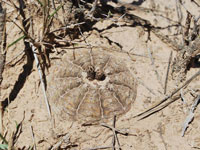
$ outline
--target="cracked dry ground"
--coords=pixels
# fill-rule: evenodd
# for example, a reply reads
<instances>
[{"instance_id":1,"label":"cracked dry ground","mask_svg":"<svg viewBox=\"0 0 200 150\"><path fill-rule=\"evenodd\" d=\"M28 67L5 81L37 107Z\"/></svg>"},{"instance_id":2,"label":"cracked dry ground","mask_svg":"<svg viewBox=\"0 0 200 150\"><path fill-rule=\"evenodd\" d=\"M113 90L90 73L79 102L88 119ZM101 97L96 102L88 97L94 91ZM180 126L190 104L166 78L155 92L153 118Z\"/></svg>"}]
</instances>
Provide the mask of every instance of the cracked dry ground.
<instances>
[{"instance_id":1,"label":"cracked dry ground","mask_svg":"<svg viewBox=\"0 0 200 150\"><path fill-rule=\"evenodd\" d=\"M186 100L184 104L180 99L170 105L164 109L154 114L143 120L138 121L134 116L150 107L156 102L160 101L163 97L163 89L170 53L173 50L173 58L176 52L152 33L147 43L148 33L140 26L130 27L120 19L113 27L106 29L109 25L113 24L113 20L105 20L94 25L100 31L94 30L82 33L86 37L86 41L96 49L100 49L102 53L110 54L114 56L117 62L121 63L128 68L130 72L133 76L127 75L128 79L134 78L137 83L137 95L135 101L128 104L127 111L116 120L116 129L129 133L128 136L118 134L119 143L123 150L141 149L148 150L172 150L180 149L187 150L200 148L200 121L200 109L195 110L195 118L186 131L185 136L181 138L182 127L194 98L191 93L200 89L200 77L195 78L188 86L187 88L182 90ZM21 130L14 146L18 149L27 149L33 145L32 133L33 131L36 148L40 150L49 149L64 137L66 138L61 147L68 149L88 149L98 147L108 147L112 146L113 132L108 128L106 128L97 123L90 125L84 125L80 122L67 117L63 113L59 114L55 113L59 107L50 100L53 116L53 122L48 119L48 115L45 104L40 81L35 63L31 66L26 66L26 57L20 55L6 67L3 74L2 95L3 100L9 98L13 100L6 109L3 119L3 124L7 133L8 140L17 123L22 123ZM145 19L149 20L152 24L163 27L170 26L173 21L177 21L176 6L175 2L172 0L165 2L161 0L157 1L152 0L143 2L141 6L155 9L160 11L155 13L136 10L133 13ZM52 89L49 93L54 95L57 88L56 83L51 82L51 78L55 70L57 62L61 63L60 59L71 56L73 47L64 47L56 50L60 53L51 53L50 57L52 64L47 74L47 81ZM20 41L8 50L6 61L11 60L24 49L24 43ZM12 43L13 37L20 37L19 29L11 23L8 23L7 31L12 28L12 33L8 33L8 43ZM179 28L175 27L170 27L161 31L167 35L171 35L172 39L176 41L181 37L177 33ZM81 51L91 51L85 42L80 42L76 47L77 54ZM199 8L191 4L186 1L185 5L190 12L194 15L199 13ZM170 93L175 88L176 82L170 78L168 82L167 93ZM187 79L193 75L200 68L191 68L187 74ZM12 90L16 84L21 85L21 89L16 93ZM112 118L105 123L112 126ZM154 65L149 57L151 52L154 63ZM187 17L183 10L183 18ZM154 70L158 71L158 77ZM88 106L84 109L92 108ZM63 82L58 84L65 84Z\"/></svg>"}]
</instances>

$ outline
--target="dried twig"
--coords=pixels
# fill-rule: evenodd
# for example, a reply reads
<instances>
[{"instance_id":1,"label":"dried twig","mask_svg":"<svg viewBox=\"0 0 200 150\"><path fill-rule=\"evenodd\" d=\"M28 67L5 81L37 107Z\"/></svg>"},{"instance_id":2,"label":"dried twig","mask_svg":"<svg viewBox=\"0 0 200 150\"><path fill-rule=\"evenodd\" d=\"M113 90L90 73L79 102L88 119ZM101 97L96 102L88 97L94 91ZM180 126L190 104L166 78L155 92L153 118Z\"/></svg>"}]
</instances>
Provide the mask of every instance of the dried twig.
<instances>
[{"instance_id":1,"label":"dried twig","mask_svg":"<svg viewBox=\"0 0 200 150\"><path fill-rule=\"evenodd\" d=\"M161 105L161 104L155 108L150 110L144 114L143 115L140 119L137 120L141 120L146 118L157 112L158 112L163 109L170 105L172 103L179 99L180 99L180 94L179 94L175 96L174 95L171 99L170 97L170 101L167 102Z\"/></svg>"},{"instance_id":2,"label":"dried twig","mask_svg":"<svg viewBox=\"0 0 200 150\"><path fill-rule=\"evenodd\" d=\"M192 121L194 118L194 112L197 106L200 102L200 95L197 96L199 97L197 97L192 105L188 115L185 120L183 126L181 135L184 136L186 130L188 126Z\"/></svg>"},{"instance_id":3,"label":"dried twig","mask_svg":"<svg viewBox=\"0 0 200 150\"><path fill-rule=\"evenodd\" d=\"M61 140L56 143L51 149L51 150L55 150L59 149L59 148L63 142L68 143L69 143L69 135L67 132L67 134L63 136Z\"/></svg>"},{"instance_id":4,"label":"dried twig","mask_svg":"<svg viewBox=\"0 0 200 150\"><path fill-rule=\"evenodd\" d=\"M173 53L171 50L168 62L167 72L166 73L164 87L164 94L166 94L167 89L167 85L169 72L170 67L172 59L172 53Z\"/></svg>"},{"instance_id":5,"label":"dried twig","mask_svg":"<svg viewBox=\"0 0 200 150\"><path fill-rule=\"evenodd\" d=\"M188 45L189 41L189 35L190 27L192 16L187 10L187 16L185 24L185 27L183 35L183 41L185 45Z\"/></svg>"},{"instance_id":6,"label":"dried twig","mask_svg":"<svg viewBox=\"0 0 200 150\"><path fill-rule=\"evenodd\" d=\"M121 149L118 137L117 136L117 135L114 130L112 130L113 132L113 136L114 134L112 141L112 147L113 145L112 149L115 150L115 146L116 142L114 141L117 141L118 149ZM114 116L113 123L113 128L115 128L116 122L116 116Z\"/></svg>"}]
</instances>

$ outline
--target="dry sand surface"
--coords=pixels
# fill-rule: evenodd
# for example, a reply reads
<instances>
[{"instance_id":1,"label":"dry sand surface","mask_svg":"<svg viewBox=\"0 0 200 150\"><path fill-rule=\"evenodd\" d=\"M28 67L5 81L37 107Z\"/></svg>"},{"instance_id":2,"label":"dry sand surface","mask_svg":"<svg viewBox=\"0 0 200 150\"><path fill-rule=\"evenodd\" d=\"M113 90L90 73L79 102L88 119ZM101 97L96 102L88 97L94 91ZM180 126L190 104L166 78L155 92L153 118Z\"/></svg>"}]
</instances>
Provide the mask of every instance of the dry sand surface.
<instances>
[{"instance_id":1,"label":"dry sand surface","mask_svg":"<svg viewBox=\"0 0 200 150\"><path fill-rule=\"evenodd\" d=\"M137 83L137 95L128 112L116 119L115 128L128 134L124 135L119 133L117 135L122 150L191 150L200 149L200 110L198 106L194 114L194 119L189 125L184 136L181 135L184 122L189 113L191 106L194 102L194 98L199 94L200 84L200 75L196 78L185 88L181 89L185 102L179 99L158 112L142 120L134 116L149 108L155 103L161 100L165 97L164 92L164 87L166 75L170 54L172 51L172 60L176 56L176 52L167 44L162 42L154 33L150 33L141 26L132 26L121 19L115 21L112 19L108 19L97 22L91 30L83 32L78 39L73 40L76 42L75 48L71 46L65 46L54 49L54 53L50 53L51 67L46 71L47 85L52 86L57 83L51 83L49 76L51 77L56 66L54 64L66 55L70 55L72 50L86 49L90 50L90 46L102 48L107 52L113 55L127 66ZM20 124L18 132L14 139L14 149L34 149L41 150L50 149L61 141L60 149L84 150L91 149L112 149L114 136L112 130L98 123L94 124L84 125L78 121L72 121L66 117L58 116L52 111L52 120L49 119L37 67L35 60L33 66L27 65L27 58L24 52L25 47L22 39L14 45L8 48L6 59L6 65L3 74L3 79L1 93L1 99L11 101L5 109L3 117L3 122L4 132L8 141L13 139L12 134L16 129L16 125ZM194 17L198 17L200 13L200 0L194 0L197 4L188 0L182 0L182 4L175 0L156 0L140 1L135 2L140 7L154 9L148 11L136 9L129 12L149 21L155 26L164 27L161 32L177 43L181 43L182 39L181 33L182 27L173 25L180 21L176 10L178 5L182 16L181 22L184 26L188 10ZM7 44L11 43L23 34L17 26L8 20L6 25L7 33ZM3 5L7 10L8 16L18 23L19 16L11 5L9 1ZM176 87L176 81L172 79L170 70L167 88L167 93L171 93ZM199 67L189 69L187 73L186 80L199 70ZM33 22L39 29L41 25L38 15L38 21ZM112 117L105 125L113 126ZM50 99L50 105L52 109L56 107ZM115 149L119 149L118 143L115 139ZM55 28L60 24L54 24ZM19 6L17 0L15 5Z\"/></svg>"}]
</instances>

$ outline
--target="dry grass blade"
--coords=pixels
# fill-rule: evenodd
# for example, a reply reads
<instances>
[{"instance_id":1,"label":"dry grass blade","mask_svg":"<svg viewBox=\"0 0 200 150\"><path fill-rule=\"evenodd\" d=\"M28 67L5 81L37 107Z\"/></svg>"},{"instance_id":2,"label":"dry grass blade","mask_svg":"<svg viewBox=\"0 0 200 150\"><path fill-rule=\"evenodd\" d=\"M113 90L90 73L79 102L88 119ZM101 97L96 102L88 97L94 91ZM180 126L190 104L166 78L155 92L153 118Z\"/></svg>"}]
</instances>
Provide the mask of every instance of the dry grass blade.
<instances>
[{"instance_id":1,"label":"dry grass blade","mask_svg":"<svg viewBox=\"0 0 200 150\"><path fill-rule=\"evenodd\" d=\"M172 53L173 53L171 50L168 62L167 70L165 79L164 88L164 94L166 94L167 89L167 85L169 72L170 67L172 59Z\"/></svg>"},{"instance_id":2,"label":"dry grass blade","mask_svg":"<svg viewBox=\"0 0 200 150\"><path fill-rule=\"evenodd\" d=\"M161 105L160 105L154 109L151 110L144 114L139 120L145 119L146 118L157 112L158 112L163 109L170 105L172 103L179 99L181 97L180 94L179 95L172 97L171 100Z\"/></svg>"},{"instance_id":3,"label":"dry grass blade","mask_svg":"<svg viewBox=\"0 0 200 150\"><path fill-rule=\"evenodd\" d=\"M30 43L33 53L36 63L38 70L38 74L39 72L40 80L42 85L43 95L44 93L44 98L46 105L49 117L51 118L51 113L49 104L46 93L45 88L45 84L42 77L42 73L38 58L37 59L36 48L32 43Z\"/></svg>"},{"instance_id":4,"label":"dry grass blade","mask_svg":"<svg viewBox=\"0 0 200 150\"><path fill-rule=\"evenodd\" d=\"M200 101L200 95L198 95L191 107L190 111L188 115L185 120L184 124L183 125L182 132L182 136L184 136L186 130L189 124L190 122L191 124L191 122L194 118L194 112L196 108Z\"/></svg>"},{"instance_id":5,"label":"dry grass blade","mask_svg":"<svg viewBox=\"0 0 200 150\"><path fill-rule=\"evenodd\" d=\"M59 141L54 145L53 146L50 150L55 150L59 149L62 143L64 142L68 144L70 143L70 138L68 132L67 134L63 136L61 140Z\"/></svg>"}]
</instances>

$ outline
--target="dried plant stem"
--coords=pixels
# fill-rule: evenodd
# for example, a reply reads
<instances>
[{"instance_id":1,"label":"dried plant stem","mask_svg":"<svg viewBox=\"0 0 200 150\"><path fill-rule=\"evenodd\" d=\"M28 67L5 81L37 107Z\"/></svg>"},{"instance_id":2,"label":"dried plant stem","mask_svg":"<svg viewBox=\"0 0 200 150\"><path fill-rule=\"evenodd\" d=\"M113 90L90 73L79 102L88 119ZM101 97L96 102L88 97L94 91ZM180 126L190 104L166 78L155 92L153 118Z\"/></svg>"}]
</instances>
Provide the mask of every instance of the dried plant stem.
<instances>
[{"instance_id":1,"label":"dried plant stem","mask_svg":"<svg viewBox=\"0 0 200 150\"><path fill-rule=\"evenodd\" d=\"M185 132L189 125L192 121L194 118L194 112L196 108L200 101L200 95L198 95L196 99L195 97L195 100L191 107L191 108L188 115L185 120L183 126L181 136L184 136Z\"/></svg>"},{"instance_id":2,"label":"dried plant stem","mask_svg":"<svg viewBox=\"0 0 200 150\"><path fill-rule=\"evenodd\" d=\"M42 88L44 96L44 98L46 105L48 113L48 114L51 120L51 113L49 104L46 93L45 89L45 85L42 77L42 73L38 58L36 52L36 47L31 43L30 43L33 53L36 63L38 71L40 77L41 85L42 83Z\"/></svg>"},{"instance_id":3,"label":"dried plant stem","mask_svg":"<svg viewBox=\"0 0 200 150\"><path fill-rule=\"evenodd\" d=\"M1 96L1 84L3 79L2 74L4 69L5 61L5 47L4 47L5 45L4 44L6 43L5 38L5 30L6 32L5 28L6 12L2 7L0 2L0 98ZM0 103L0 133L3 134L3 119L2 121L3 117L2 119L3 115L2 117L3 112L2 101Z\"/></svg>"},{"instance_id":4,"label":"dried plant stem","mask_svg":"<svg viewBox=\"0 0 200 150\"><path fill-rule=\"evenodd\" d=\"M67 132L67 134L63 136L61 140L56 143L50 150L55 150L59 149L62 143L65 142L66 145L66 143L69 144L70 140L69 134Z\"/></svg>"},{"instance_id":5,"label":"dried plant stem","mask_svg":"<svg viewBox=\"0 0 200 150\"><path fill-rule=\"evenodd\" d=\"M183 20L183 16L180 5L181 5L179 0L174 1L176 2L176 10L179 24L181 24L182 20ZM180 28L180 32L183 33L183 29L181 25Z\"/></svg>"},{"instance_id":6,"label":"dried plant stem","mask_svg":"<svg viewBox=\"0 0 200 150\"><path fill-rule=\"evenodd\" d=\"M144 119L153 114L165 108L172 103L181 98L180 94L177 95L172 97L171 97L169 101L163 104L163 103L158 106L154 109L150 110L142 116L139 120L140 120Z\"/></svg>"},{"instance_id":7,"label":"dried plant stem","mask_svg":"<svg viewBox=\"0 0 200 150\"><path fill-rule=\"evenodd\" d=\"M164 94L166 94L167 89L167 85L169 72L170 67L172 59L172 53L173 53L171 50L168 62L167 70L165 79L164 88Z\"/></svg>"}]
</instances>

